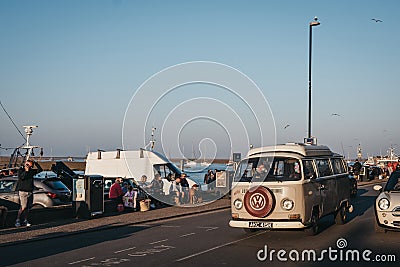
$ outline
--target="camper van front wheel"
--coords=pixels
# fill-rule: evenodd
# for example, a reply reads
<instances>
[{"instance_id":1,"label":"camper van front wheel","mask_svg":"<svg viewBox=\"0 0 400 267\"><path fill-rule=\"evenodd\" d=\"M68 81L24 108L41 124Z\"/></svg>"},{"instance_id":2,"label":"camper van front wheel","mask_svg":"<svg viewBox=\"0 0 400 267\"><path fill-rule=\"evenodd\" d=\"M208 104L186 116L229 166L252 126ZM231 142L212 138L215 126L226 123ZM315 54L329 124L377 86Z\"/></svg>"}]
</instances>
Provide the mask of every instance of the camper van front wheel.
<instances>
[{"instance_id":1,"label":"camper van front wheel","mask_svg":"<svg viewBox=\"0 0 400 267\"><path fill-rule=\"evenodd\" d=\"M305 229L305 231L308 235L312 236L317 235L319 231L318 220L318 215L315 211L310 219L310 227Z\"/></svg>"},{"instance_id":2,"label":"camper van front wheel","mask_svg":"<svg viewBox=\"0 0 400 267\"><path fill-rule=\"evenodd\" d=\"M335 217L335 222L336 224L341 225L345 224L347 219L347 213L345 205L342 205L338 211L336 212Z\"/></svg>"}]
</instances>

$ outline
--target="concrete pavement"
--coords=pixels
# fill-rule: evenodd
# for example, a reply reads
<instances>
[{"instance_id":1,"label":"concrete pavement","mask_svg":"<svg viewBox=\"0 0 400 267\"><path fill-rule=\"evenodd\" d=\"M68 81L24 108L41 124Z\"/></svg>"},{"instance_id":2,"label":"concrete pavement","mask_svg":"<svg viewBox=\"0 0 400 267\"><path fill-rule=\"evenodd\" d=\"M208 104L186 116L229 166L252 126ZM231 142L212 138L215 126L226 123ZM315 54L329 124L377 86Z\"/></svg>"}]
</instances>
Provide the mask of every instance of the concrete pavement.
<instances>
[{"instance_id":1,"label":"concrete pavement","mask_svg":"<svg viewBox=\"0 0 400 267\"><path fill-rule=\"evenodd\" d=\"M46 222L38 224L34 224L30 227L25 227L0 229L0 247L22 242L28 242L43 239L53 238L68 235L91 231L95 231L103 229L117 227L134 224L142 223L188 215L229 208L230 206L230 199L221 199L210 203L199 206L183 206L177 207L175 206L156 209L143 212L138 211L134 212L113 213L109 213L87 220L68 217L68 214L72 215L71 208L64 210L64 217L50 222ZM54 211L38 210L32 212L47 213Z\"/></svg>"}]
</instances>

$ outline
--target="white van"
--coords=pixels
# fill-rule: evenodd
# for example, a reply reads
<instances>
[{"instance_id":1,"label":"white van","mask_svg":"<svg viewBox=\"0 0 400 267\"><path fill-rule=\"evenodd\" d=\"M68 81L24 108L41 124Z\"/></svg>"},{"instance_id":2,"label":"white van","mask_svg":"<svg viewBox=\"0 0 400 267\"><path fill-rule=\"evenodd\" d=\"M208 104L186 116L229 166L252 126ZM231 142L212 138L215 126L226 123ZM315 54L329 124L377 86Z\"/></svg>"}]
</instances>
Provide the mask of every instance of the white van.
<instances>
[{"instance_id":1,"label":"white van","mask_svg":"<svg viewBox=\"0 0 400 267\"><path fill-rule=\"evenodd\" d=\"M135 151L125 151L121 150L111 151L103 151L91 152L87 155L85 173L87 175L100 175L104 177L120 177L128 179L132 178L137 182L139 182L143 174L147 176L147 183L151 183L154 178L155 174L160 174L163 180L164 188L164 195L169 195L170 186L173 180L181 175L181 171L164 156L157 152L142 149ZM190 188L195 182L187 178Z\"/></svg>"},{"instance_id":2,"label":"white van","mask_svg":"<svg viewBox=\"0 0 400 267\"><path fill-rule=\"evenodd\" d=\"M318 234L318 220L325 215L334 214L336 224L345 224L347 217L347 212L353 210L350 201L350 185L347 167L342 156L334 153L327 147L304 144L290 143L287 144L253 149L249 151L247 157L241 161L235 173L231 197L232 220L228 223L232 227L244 228L246 232L256 229L289 229L293 228L306 229L312 234Z\"/></svg>"}]
</instances>

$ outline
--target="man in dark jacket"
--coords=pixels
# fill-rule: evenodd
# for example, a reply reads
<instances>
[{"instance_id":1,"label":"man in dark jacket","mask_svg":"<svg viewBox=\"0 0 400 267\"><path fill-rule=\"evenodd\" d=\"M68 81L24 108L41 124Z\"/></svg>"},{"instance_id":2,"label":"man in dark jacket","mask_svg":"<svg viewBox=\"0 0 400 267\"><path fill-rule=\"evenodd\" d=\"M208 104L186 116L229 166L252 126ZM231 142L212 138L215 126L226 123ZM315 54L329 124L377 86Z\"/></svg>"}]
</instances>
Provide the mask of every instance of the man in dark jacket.
<instances>
[{"instance_id":1,"label":"man in dark jacket","mask_svg":"<svg viewBox=\"0 0 400 267\"><path fill-rule=\"evenodd\" d=\"M20 202L20 208L17 215L17 219L15 225L17 227L24 225L29 227L31 225L28 221L28 214L33 202L33 198L34 180L33 176L42 171L41 166L36 162L28 159L25 163L24 167L21 167L18 171L18 177L17 190L19 194ZM34 164L38 169L32 169ZM22 218L23 222L21 223Z\"/></svg>"},{"instance_id":2,"label":"man in dark jacket","mask_svg":"<svg viewBox=\"0 0 400 267\"><path fill-rule=\"evenodd\" d=\"M359 176L361 171L362 166L361 164L358 160L357 158L353 166L353 173L356 179L359 180Z\"/></svg>"},{"instance_id":3,"label":"man in dark jacket","mask_svg":"<svg viewBox=\"0 0 400 267\"><path fill-rule=\"evenodd\" d=\"M184 173L181 174L179 185L180 184L182 189L181 196L181 202L184 204L189 202L189 184L186 178L186 174Z\"/></svg>"}]
</instances>

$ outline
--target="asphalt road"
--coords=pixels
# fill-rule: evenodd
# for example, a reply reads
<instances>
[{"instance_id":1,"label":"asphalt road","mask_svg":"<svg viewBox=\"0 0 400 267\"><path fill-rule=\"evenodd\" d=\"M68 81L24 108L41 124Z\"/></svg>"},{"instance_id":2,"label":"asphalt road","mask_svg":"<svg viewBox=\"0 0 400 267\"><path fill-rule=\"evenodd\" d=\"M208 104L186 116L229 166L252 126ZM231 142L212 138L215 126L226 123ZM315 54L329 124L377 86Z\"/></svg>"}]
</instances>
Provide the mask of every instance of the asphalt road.
<instances>
[{"instance_id":1,"label":"asphalt road","mask_svg":"<svg viewBox=\"0 0 400 267\"><path fill-rule=\"evenodd\" d=\"M353 266L369 265L380 266L398 266L400 261L400 232L391 232L384 234L375 233L373 204L377 192L372 191L371 186L359 187L359 195L353 202L355 209L350 217L350 221L344 225L335 225L333 216L328 216L319 222L323 231L315 236L308 236L302 231L260 231L246 235L242 229L229 228L230 209L174 219L165 220L147 224L125 226L115 229L111 229L33 242L0 248L0 265L33 266L195 266L340 266L344 265ZM380 263L376 260L387 260ZM357 262L357 254L360 258Z\"/></svg>"}]
</instances>

